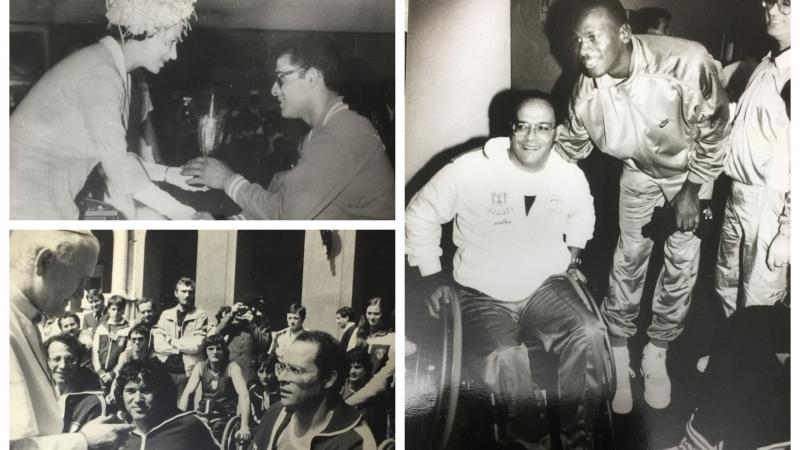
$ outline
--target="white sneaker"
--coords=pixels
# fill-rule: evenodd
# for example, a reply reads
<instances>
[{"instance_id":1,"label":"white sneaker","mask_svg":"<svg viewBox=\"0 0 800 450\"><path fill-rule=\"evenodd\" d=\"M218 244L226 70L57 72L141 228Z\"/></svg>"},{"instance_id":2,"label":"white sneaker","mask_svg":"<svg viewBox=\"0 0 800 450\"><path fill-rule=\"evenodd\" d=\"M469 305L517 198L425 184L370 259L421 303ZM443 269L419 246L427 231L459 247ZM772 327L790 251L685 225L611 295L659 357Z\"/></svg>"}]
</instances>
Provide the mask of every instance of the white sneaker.
<instances>
[{"instance_id":1,"label":"white sneaker","mask_svg":"<svg viewBox=\"0 0 800 450\"><path fill-rule=\"evenodd\" d=\"M658 347L650 343L643 348L642 359L642 373L644 377L644 383L645 387L644 396L645 400L649 406L655 409L662 409L667 407L671 401L671 384L666 367L666 349Z\"/></svg>"},{"instance_id":2,"label":"white sneaker","mask_svg":"<svg viewBox=\"0 0 800 450\"><path fill-rule=\"evenodd\" d=\"M630 380L633 373L630 366L629 352L627 346L612 346L612 352L614 359L616 375L616 391L612 403L612 409L614 413L621 414L629 414L632 410L633 403Z\"/></svg>"}]
</instances>

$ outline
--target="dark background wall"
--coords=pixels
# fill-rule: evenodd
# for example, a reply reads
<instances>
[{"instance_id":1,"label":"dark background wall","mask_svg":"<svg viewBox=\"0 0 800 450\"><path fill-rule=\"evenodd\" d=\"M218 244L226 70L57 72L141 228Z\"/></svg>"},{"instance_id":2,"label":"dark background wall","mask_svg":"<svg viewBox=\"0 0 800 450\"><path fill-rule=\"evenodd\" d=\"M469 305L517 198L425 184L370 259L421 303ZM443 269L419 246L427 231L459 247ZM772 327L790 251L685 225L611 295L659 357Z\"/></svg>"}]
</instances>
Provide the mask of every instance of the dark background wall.
<instances>
[{"instance_id":1,"label":"dark background wall","mask_svg":"<svg viewBox=\"0 0 800 450\"><path fill-rule=\"evenodd\" d=\"M393 316L395 305L395 256L394 233L383 230L358 230L356 235L355 258L353 281L353 296L352 307L355 319L365 313L367 301L374 297L382 297L385 318L388 322L394 324Z\"/></svg>"},{"instance_id":2,"label":"dark background wall","mask_svg":"<svg viewBox=\"0 0 800 450\"><path fill-rule=\"evenodd\" d=\"M159 312L174 306L178 303L174 296L174 291L178 278L187 277L196 280L198 234L196 230L149 230L146 235L143 287L143 296L151 298L157 302Z\"/></svg>"},{"instance_id":3,"label":"dark background wall","mask_svg":"<svg viewBox=\"0 0 800 450\"><path fill-rule=\"evenodd\" d=\"M282 329L286 324L286 311L289 305L302 300L303 268L303 255L305 232L301 230L278 230L269 232L248 230L242 230L237 233L236 280L234 289L235 299L239 300L249 293L262 294L267 301L268 308L267 315L274 329Z\"/></svg>"},{"instance_id":4,"label":"dark background wall","mask_svg":"<svg viewBox=\"0 0 800 450\"><path fill-rule=\"evenodd\" d=\"M160 100L159 95L168 97L171 93L196 97L199 104L207 104L210 89L214 89L218 99L223 100L229 96L236 95L244 99L252 89L259 90L265 102L276 108L278 104L272 101L269 92L274 80L274 53L279 45L289 39L305 36L320 36L330 39L336 43L345 61L349 80L358 88L372 89L383 80L394 78L394 35L389 33L329 32L241 29L195 27L178 47L178 59L167 64L159 75L146 75L154 96L154 103ZM97 24L70 24L36 23L41 28L47 30L51 66L71 52L94 42L107 33L105 27ZM10 45L12 61L30 56L29 42L18 42L12 37Z\"/></svg>"}]
</instances>

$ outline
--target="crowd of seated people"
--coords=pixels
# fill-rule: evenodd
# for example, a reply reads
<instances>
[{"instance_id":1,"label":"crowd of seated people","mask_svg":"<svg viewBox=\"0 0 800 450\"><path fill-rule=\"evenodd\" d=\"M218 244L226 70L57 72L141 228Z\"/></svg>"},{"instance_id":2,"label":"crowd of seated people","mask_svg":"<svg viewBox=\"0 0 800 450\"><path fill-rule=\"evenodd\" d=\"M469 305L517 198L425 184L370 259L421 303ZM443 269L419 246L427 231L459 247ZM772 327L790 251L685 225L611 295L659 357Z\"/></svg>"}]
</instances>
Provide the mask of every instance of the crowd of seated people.
<instances>
[{"instance_id":1,"label":"crowd of seated people","mask_svg":"<svg viewBox=\"0 0 800 450\"><path fill-rule=\"evenodd\" d=\"M337 343L336 381L320 402L339 411L343 407L347 417L357 417L361 428L368 429L378 442L391 440L393 353L393 335L379 298L371 299L346 355L346 345L326 334L305 329L306 308L296 302L287 309L287 327L274 332L266 315L266 302L262 296L249 294L233 305L221 307L210 324L199 309L184 309L183 319L188 320L190 311L204 335L199 351L199 361L188 370L188 379L182 387L166 359L159 358L152 336L167 336L171 332L158 329L166 323L151 299L130 300L118 294L107 298L96 289L85 293L90 309L82 320L72 311L39 326L48 333L44 346L51 375L63 414L63 432L77 432L92 419L107 416L112 421L134 424L135 428L124 448L221 448L226 428L234 417L238 419L237 430L228 438L251 448L263 448L264 443L252 437L273 422L263 420L277 409L285 409L288 386L295 384L307 389L307 383L296 383L295 367L282 361L292 360L295 341L309 339ZM176 286L176 297L181 305L193 304L193 282L183 278ZM376 448L370 436L354 448ZM181 348L178 355L189 349L166 337L166 341ZM136 314L123 312L135 304ZM96 322L88 325L86 317L97 318ZM276 448L294 448L284 442Z\"/></svg>"}]
</instances>

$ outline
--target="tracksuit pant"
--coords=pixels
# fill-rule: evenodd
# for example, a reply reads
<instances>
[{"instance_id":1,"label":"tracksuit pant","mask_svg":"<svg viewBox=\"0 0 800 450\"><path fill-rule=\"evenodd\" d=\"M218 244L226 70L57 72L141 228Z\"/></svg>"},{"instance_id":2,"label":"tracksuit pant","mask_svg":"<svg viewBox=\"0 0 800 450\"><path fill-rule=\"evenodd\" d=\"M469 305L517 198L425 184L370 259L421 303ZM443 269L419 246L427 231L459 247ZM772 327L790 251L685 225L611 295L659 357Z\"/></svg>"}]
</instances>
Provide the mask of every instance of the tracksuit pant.
<instances>
[{"instance_id":1,"label":"tracksuit pant","mask_svg":"<svg viewBox=\"0 0 800 450\"><path fill-rule=\"evenodd\" d=\"M620 235L614 255L610 274L609 295L601 308L611 336L627 338L637 333L634 321L637 317L649 261L654 242L642 236L641 228L650 221L655 207L663 205L679 192L687 176L682 175L664 179L655 179L638 170L625 165L620 181L619 212ZM665 258L664 265L658 277L653 302L653 315L651 324L648 329L648 336L653 340L670 342L682 332L684 319L688 311L697 275L700 255L700 239L692 232L675 231L666 241L664 250ZM700 199L711 198L713 182L702 185L699 194Z\"/></svg>"},{"instance_id":2,"label":"tracksuit pant","mask_svg":"<svg viewBox=\"0 0 800 450\"><path fill-rule=\"evenodd\" d=\"M458 291L463 320L465 358L472 369L505 405L509 418L509 430L513 437L536 443L541 436L529 436L536 427L534 393L536 389L532 377L528 350L524 342L534 339L541 340L545 350L559 356L558 381L561 426L566 448L592 448L592 428L603 394L602 381L606 355L604 344L605 327L582 302L566 275L556 275L549 278L526 299L516 302L503 302L472 289L460 287Z\"/></svg>"},{"instance_id":3,"label":"tracksuit pant","mask_svg":"<svg viewBox=\"0 0 800 450\"><path fill-rule=\"evenodd\" d=\"M784 206L784 193L766 187L745 185L734 181L725 209L725 215L718 249L715 288L722 299L726 316L730 317L737 308L755 305L772 305L786 297L788 281L788 267L769 269L766 263L769 245L778 232L780 215Z\"/></svg>"}]
</instances>

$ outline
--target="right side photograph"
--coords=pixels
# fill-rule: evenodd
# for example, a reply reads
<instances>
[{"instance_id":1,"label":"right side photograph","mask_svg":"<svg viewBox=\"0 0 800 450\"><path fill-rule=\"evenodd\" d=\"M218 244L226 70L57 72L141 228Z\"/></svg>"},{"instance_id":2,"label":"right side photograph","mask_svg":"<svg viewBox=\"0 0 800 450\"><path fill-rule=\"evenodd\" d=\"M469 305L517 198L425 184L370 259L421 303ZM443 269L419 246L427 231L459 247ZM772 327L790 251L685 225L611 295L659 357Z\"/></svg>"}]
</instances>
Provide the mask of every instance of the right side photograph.
<instances>
[{"instance_id":1,"label":"right side photograph","mask_svg":"<svg viewBox=\"0 0 800 450\"><path fill-rule=\"evenodd\" d=\"M490 2L471 0L408 1L406 38L405 229L405 387L406 449L788 449L790 445L790 156L791 0L501 0Z\"/></svg>"}]
</instances>

